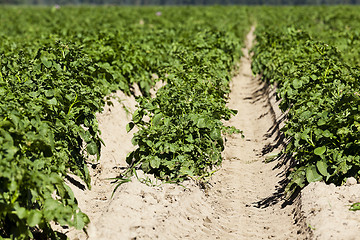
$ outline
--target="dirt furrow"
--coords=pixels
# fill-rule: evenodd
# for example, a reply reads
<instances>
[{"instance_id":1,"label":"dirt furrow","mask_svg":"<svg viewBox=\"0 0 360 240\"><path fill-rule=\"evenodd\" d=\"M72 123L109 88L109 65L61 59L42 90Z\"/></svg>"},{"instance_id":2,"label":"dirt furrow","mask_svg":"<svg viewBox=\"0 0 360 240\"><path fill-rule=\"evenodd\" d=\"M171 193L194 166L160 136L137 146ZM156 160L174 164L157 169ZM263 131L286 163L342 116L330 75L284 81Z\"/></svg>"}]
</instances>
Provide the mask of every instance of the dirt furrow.
<instances>
[{"instance_id":1,"label":"dirt furrow","mask_svg":"<svg viewBox=\"0 0 360 240\"><path fill-rule=\"evenodd\" d=\"M282 207L284 201L279 193L280 183L284 178L284 169L276 167L277 162L264 163L265 157L263 151L266 147L274 143L279 134L269 134L274 128L276 124L276 118L273 107L270 103L268 89L259 78L252 75L250 57L248 52L254 40L253 27L247 37L246 47L243 51L245 55L241 60L239 74L233 79L232 84L229 104L230 108L238 110L238 114L229 121L229 125L235 126L244 132L245 138L241 139L240 135L228 137L224 154L225 158L222 169L214 177L214 187L210 195L213 201L220 204L214 204L215 208L227 205L229 218L231 218L230 227L234 232L237 239L290 239L305 238L297 235L297 229L293 216L293 206Z\"/></svg>"}]
</instances>

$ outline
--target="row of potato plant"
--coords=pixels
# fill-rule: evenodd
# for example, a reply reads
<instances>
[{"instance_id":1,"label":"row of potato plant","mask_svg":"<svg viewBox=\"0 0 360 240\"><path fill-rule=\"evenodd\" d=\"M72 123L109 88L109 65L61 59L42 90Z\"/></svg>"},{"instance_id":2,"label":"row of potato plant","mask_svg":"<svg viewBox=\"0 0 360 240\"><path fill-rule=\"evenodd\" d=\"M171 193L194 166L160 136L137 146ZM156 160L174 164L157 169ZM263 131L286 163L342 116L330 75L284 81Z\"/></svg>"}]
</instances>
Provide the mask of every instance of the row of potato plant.
<instances>
[{"instance_id":1,"label":"row of potato plant","mask_svg":"<svg viewBox=\"0 0 360 240\"><path fill-rule=\"evenodd\" d=\"M108 94L118 89L132 95L134 83L138 85L143 95L138 100L140 108L133 114L133 122L127 126L137 125L140 129L132 141L140 146L132 155L135 161L128 159L131 168L138 167L140 161L144 171L154 173L157 177L173 181L183 180L188 176L204 175L211 167L221 164L220 152L223 147L220 131L236 131L231 128L224 128L219 119L227 119L236 112L225 107L230 72L240 53L241 42L248 25L246 9L233 7L204 8L200 7L167 8L153 7L143 8L121 7L64 7L57 9L38 7L8 7L0 9L0 213L0 237L6 239L64 239L65 235L53 230L51 222L64 226L85 229L89 219L77 206L77 202L71 190L64 182L69 173L79 176L90 189L89 163L88 155L99 155L102 142L95 113L102 111ZM154 84L154 73L167 82L154 99L149 98L149 90ZM142 119L144 115L150 116L150 123Z\"/></svg>"},{"instance_id":2,"label":"row of potato plant","mask_svg":"<svg viewBox=\"0 0 360 240\"><path fill-rule=\"evenodd\" d=\"M260 24L267 23L275 23L279 27L288 27L292 26L298 29L302 29L309 33L312 39L319 41L325 42L330 45L337 48L341 52L343 60L350 66L359 66L360 62L359 54L360 44L360 31L359 33L360 21L359 6L340 5L338 6L299 6L279 7L263 6L254 9L253 13Z\"/></svg>"},{"instance_id":3,"label":"row of potato plant","mask_svg":"<svg viewBox=\"0 0 360 240\"><path fill-rule=\"evenodd\" d=\"M360 157L358 153L360 149L360 122L359 105L360 101L359 86L360 70L356 67L349 67L345 62L342 55L338 49L323 42L313 40L307 32L293 27L274 27L265 23L257 28L257 43L253 50L254 54L252 66L253 72L262 74L263 79L277 85L277 96L281 99L280 106L281 110L286 112L287 118L286 124L282 130L289 141L285 152L294 159L295 163L294 169L289 176L290 181L285 189L290 196L297 188L301 188L311 182L323 180L328 183L342 184L349 177L360 178Z\"/></svg>"},{"instance_id":4,"label":"row of potato plant","mask_svg":"<svg viewBox=\"0 0 360 240\"><path fill-rule=\"evenodd\" d=\"M69 44L65 45L58 41L54 45L40 47L32 57L20 51L16 48L12 51L3 44L0 63L1 68L0 85L0 117L0 140L1 144L0 161L1 182L0 205L1 236L5 238L17 239L38 238L43 235L56 239L62 236L51 229L50 222L54 221L62 225L75 226L81 230L88 221L87 216L80 211L75 198L69 187L63 182L67 173L71 172L81 177L90 188L90 179L86 164L85 152L94 155L99 153L100 141L95 112L100 110L103 104L102 95L98 85L96 73L90 70L94 63L77 47ZM84 140L87 145L86 149L82 148Z\"/></svg>"},{"instance_id":5,"label":"row of potato plant","mask_svg":"<svg viewBox=\"0 0 360 240\"><path fill-rule=\"evenodd\" d=\"M139 130L134 136L132 142L139 147L126 158L130 168L126 171L131 175L138 166L146 173L151 173L161 179L174 182L178 182L191 177L202 177L208 175L213 168L220 165L222 160L221 153L224 148L222 133L238 131L233 128L224 126L222 120L229 120L237 111L229 109L226 105L226 101L229 90L229 82L231 78L231 73L240 50L241 43L239 39L230 34L209 28L199 30L196 34L188 35L178 40L173 49L169 54L176 59L177 65L163 69L166 85L158 90L155 98L138 98L139 108L134 114L132 122L127 126L129 131L136 125Z\"/></svg>"}]
</instances>

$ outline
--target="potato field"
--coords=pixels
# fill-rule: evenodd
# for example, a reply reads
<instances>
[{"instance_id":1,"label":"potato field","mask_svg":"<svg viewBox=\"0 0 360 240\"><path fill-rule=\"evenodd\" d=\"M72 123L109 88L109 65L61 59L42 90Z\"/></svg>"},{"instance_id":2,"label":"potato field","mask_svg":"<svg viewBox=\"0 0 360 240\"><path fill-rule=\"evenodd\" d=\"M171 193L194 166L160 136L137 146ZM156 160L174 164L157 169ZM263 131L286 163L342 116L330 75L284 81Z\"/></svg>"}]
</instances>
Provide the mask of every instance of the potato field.
<instances>
[{"instance_id":1,"label":"potato field","mask_svg":"<svg viewBox=\"0 0 360 240\"><path fill-rule=\"evenodd\" d=\"M269 239L359 239L360 225L360 144L360 8L356 6L301 6L294 7L248 6L150 6L146 7L114 6L57 6L52 7L0 6L0 239Z\"/></svg>"}]
</instances>

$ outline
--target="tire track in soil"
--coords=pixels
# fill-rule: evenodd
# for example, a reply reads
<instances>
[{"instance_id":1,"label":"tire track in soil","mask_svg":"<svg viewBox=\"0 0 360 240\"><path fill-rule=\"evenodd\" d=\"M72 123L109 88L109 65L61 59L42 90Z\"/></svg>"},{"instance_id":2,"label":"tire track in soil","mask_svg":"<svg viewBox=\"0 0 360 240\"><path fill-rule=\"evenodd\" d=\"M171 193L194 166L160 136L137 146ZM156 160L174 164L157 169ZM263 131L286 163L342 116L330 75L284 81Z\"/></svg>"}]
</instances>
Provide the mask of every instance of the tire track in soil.
<instances>
[{"instance_id":1,"label":"tire track in soil","mask_svg":"<svg viewBox=\"0 0 360 240\"><path fill-rule=\"evenodd\" d=\"M217 238L218 239L304 239L304 236L297 235L298 229L295 223L294 216L295 206L282 207L283 201L279 197L280 182L285 178L284 169L278 168L276 161L269 163L264 163L265 157L262 152L265 147L274 145L278 134L268 137L270 131L274 130L276 119L275 111L279 113L279 109L273 109L270 103L268 89L258 77L253 76L251 69L251 59L249 51L254 40L254 26L247 36L245 49L243 49L244 55L241 60L239 74L233 78L228 106L233 109L238 110L238 114L230 120L228 124L234 126L243 131L246 138L242 139L240 135L229 136L225 146L223 166L213 177L213 187L209 193L215 211L226 217L228 222L229 236L224 235Z\"/></svg>"}]
</instances>

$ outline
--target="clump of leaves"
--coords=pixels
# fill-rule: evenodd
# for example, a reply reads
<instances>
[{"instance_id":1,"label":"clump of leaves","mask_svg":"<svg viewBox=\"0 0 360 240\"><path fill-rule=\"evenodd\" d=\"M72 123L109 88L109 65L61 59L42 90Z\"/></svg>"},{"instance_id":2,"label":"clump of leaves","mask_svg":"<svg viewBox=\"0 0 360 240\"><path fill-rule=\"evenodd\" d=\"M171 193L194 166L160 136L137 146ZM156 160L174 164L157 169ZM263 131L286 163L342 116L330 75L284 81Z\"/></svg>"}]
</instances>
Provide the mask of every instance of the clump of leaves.
<instances>
[{"instance_id":1,"label":"clump of leaves","mask_svg":"<svg viewBox=\"0 0 360 240\"><path fill-rule=\"evenodd\" d=\"M160 179L172 182L179 182L189 178L200 178L211 175L212 169L220 165L222 160L221 153L224 148L222 133L241 133L232 127L224 127L222 120L229 120L237 111L226 108L226 99L229 92L229 76L233 63L232 58L237 48L222 35L211 31L206 31L196 34L193 40L182 43L174 54L181 69L166 69L169 74L166 78L167 84L158 91L155 98L138 97L139 108L133 115L132 121L127 125L128 132L135 126L140 130L134 134L132 141L138 148L127 156L126 160L129 165L129 169L120 178L128 178L134 173L133 169L141 168L145 173L153 174ZM223 54L223 59L212 58L216 54ZM233 52L226 53L230 46ZM219 46L219 42L225 42ZM198 47L201 41L201 48ZM202 62L199 61L201 55Z\"/></svg>"},{"instance_id":2,"label":"clump of leaves","mask_svg":"<svg viewBox=\"0 0 360 240\"><path fill-rule=\"evenodd\" d=\"M0 169L2 173L0 179L0 207L1 236L7 238L24 239L44 237L55 239L65 238L62 234L53 231L50 225L51 220L65 226L72 226L83 230L90 219L78 208L76 200L70 188L64 183L64 179L68 172L79 175L90 188L90 178L86 163L86 154L99 155L101 141L97 124L95 113L101 109L103 92L95 87L97 76L90 68L92 62L79 47L54 41L52 44L48 43L34 51L34 55L23 53L12 56L2 54L0 66L1 72L0 117Z\"/></svg>"},{"instance_id":3,"label":"clump of leaves","mask_svg":"<svg viewBox=\"0 0 360 240\"><path fill-rule=\"evenodd\" d=\"M287 111L287 122L282 130L290 141L285 150L295 161L294 171L289 176L290 181L285 191L290 195L298 188L302 188L311 182L323 180L328 183L342 184L347 177L359 177L360 171L360 158L357 153L360 149L359 140L359 108L360 98L358 93L360 88L358 81L359 75L359 69L347 66L342 59L341 53L335 48L324 43L313 40L306 32L292 28L287 28L282 31L270 28L259 34L258 43L254 50L253 72L262 73L264 78L277 83L277 95L281 100L280 107L283 111Z\"/></svg>"}]
</instances>

